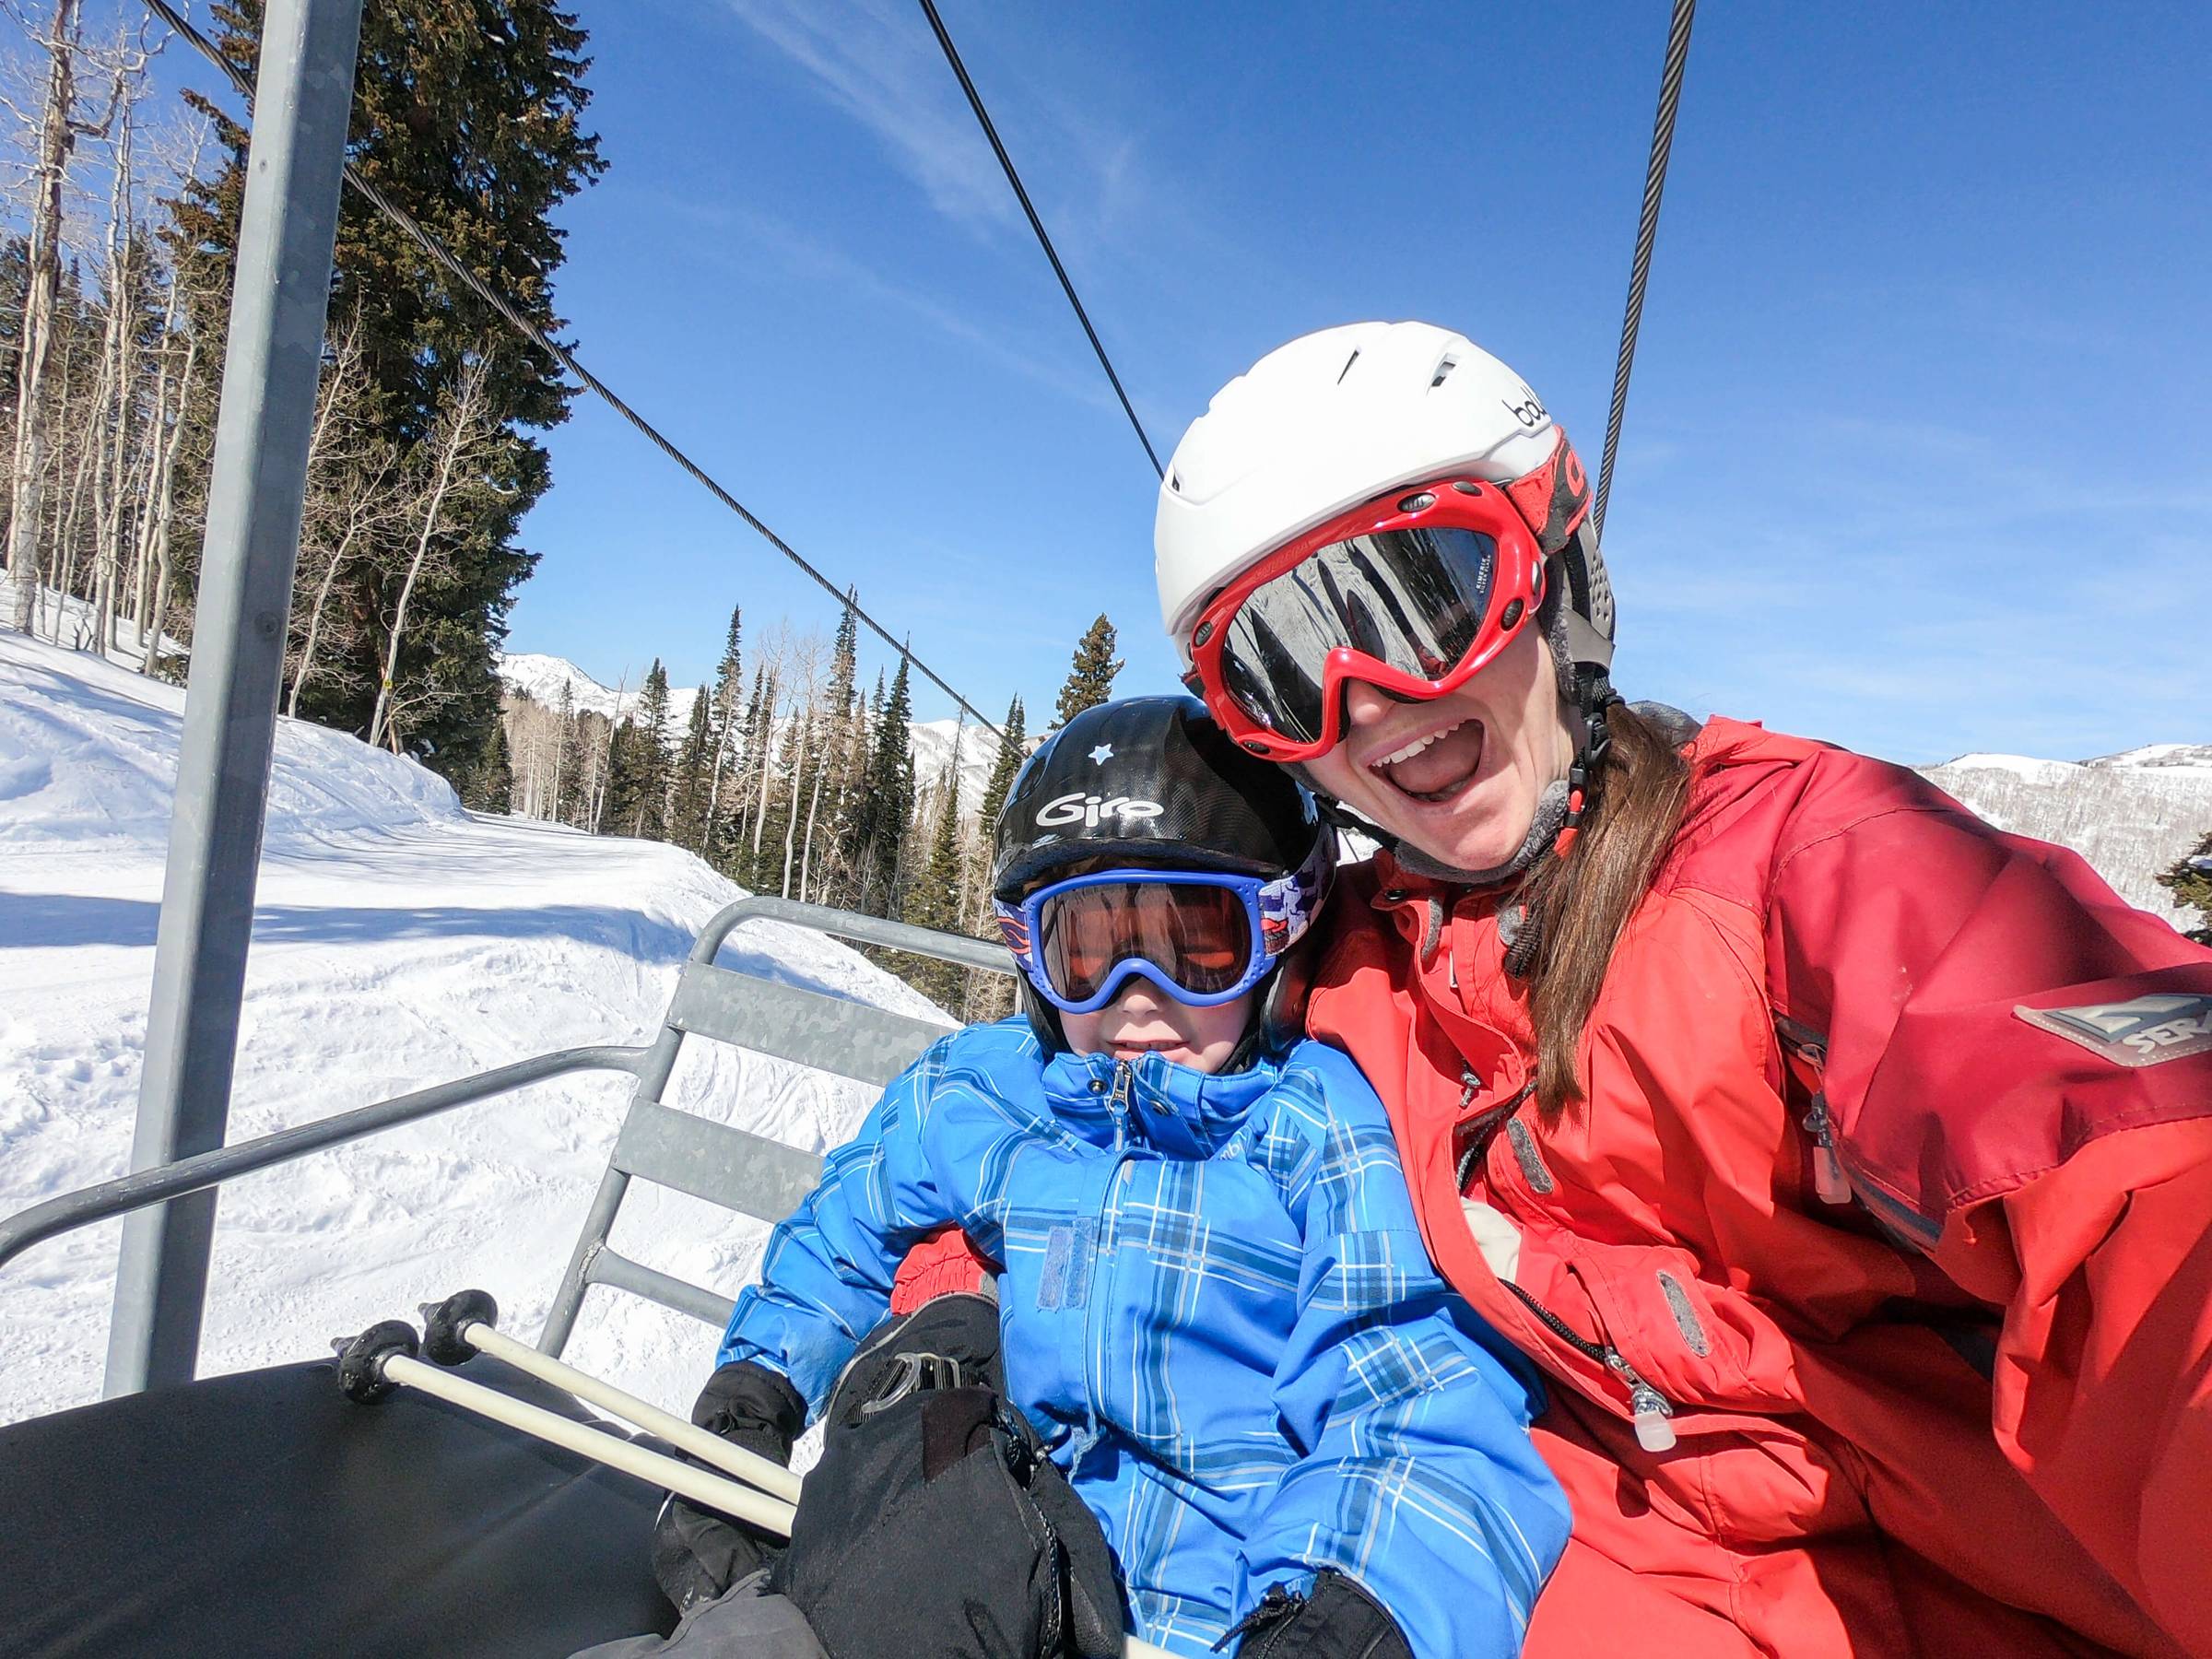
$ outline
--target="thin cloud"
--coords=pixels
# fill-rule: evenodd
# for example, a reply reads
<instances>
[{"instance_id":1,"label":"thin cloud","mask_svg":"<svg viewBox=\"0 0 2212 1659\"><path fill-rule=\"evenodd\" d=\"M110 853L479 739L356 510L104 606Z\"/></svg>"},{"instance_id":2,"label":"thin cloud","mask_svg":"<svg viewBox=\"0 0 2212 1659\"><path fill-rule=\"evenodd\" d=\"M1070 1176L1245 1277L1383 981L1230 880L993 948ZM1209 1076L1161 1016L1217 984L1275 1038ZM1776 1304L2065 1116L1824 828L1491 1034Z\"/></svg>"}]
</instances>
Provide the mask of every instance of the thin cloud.
<instances>
[{"instance_id":1,"label":"thin cloud","mask_svg":"<svg viewBox=\"0 0 2212 1659\"><path fill-rule=\"evenodd\" d=\"M818 91L875 135L895 163L922 185L933 206L952 219L973 228L1015 224L1018 213L1002 176L935 44L911 7L878 0L846 0L831 6L806 0L726 0L732 14L806 70Z\"/></svg>"}]
</instances>

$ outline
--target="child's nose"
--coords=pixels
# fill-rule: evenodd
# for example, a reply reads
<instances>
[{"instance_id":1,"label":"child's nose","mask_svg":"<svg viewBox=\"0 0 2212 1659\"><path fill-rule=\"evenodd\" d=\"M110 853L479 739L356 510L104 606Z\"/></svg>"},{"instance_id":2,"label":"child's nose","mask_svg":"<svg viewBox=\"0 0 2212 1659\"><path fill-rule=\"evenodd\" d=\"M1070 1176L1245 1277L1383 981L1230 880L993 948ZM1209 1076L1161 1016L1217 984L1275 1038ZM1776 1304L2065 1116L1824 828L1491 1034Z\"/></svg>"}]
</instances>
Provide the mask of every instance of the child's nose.
<instances>
[{"instance_id":1,"label":"child's nose","mask_svg":"<svg viewBox=\"0 0 2212 1659\"><path fill-rule=\"evenodd\" d=\"M1158 990L1140 975L1132 974L1115 1000L1114 1009L1124 1014L1139 1018L1156 1014L1159 1009L1160 1004Z\"/></svg>"}]
</instances>

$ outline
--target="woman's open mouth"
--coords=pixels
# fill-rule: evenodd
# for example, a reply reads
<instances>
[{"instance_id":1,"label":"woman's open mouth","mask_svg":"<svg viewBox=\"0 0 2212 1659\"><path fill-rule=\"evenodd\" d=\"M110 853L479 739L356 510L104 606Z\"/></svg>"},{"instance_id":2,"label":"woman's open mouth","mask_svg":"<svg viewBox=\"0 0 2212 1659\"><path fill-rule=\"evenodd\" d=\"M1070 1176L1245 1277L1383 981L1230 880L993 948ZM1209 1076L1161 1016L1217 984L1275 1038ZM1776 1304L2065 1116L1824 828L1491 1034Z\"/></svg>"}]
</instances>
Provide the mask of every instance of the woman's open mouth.
<instances>
[{"instance_id":1,"label":"woman's open mouth","mask_svg":"<svg viewBox=\"0 0 2212 1659\"><path fill-rule=\"evenodd\" d=\"M1422 736L1367 764L1369 773L1396 792L1426 806L1453 801L1478 776L1486 747L1484 725L1479 719L1472 716L1453 725Z\"/></svg>"}]
</instances>

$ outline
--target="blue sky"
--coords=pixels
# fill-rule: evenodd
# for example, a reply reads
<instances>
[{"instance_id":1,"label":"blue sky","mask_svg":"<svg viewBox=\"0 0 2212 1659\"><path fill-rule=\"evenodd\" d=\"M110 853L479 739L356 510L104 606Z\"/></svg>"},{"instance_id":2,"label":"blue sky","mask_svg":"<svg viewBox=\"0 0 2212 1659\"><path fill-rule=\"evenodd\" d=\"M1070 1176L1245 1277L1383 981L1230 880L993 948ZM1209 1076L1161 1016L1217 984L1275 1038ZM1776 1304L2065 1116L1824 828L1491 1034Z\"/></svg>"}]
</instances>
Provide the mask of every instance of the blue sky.
<instances>
[{"instance_id":1,"label":"blue sky","mask_svg":"<svg viewBox=\"0 0 2212 1659\"><path fill-rule=\"evenodd\" d=\"M2078 757L2157 740L2212 740L2212 344L2211 13L2199 5L1990 6L1708 3L1695 41L1606 544L1620 599L1622 688L1921 761L1979 747ZM994 716L1016 690L1049 706L1077 635L1101 607L1122 627L1127 691L1171 684L1149 577L1154 480L912 0L572 0L594 38L594 117L611 171L563 213L571 236L559 297L584 358L793 543L912 637L915 649ZM1218 383L1291 335L1359 317L1419 317L1461 328L1520 370L1596 462L1666 18L1665 0L1567 6L997 5L943 0L941 8L1163 456ZM609 414L582 400L551 441L557 485L524 527L542 561L514 611L511 647L565 654L609 683L662 655L679 684L709 674L732 602L757 635L778 618L827 630L830 602Z\"/></svg>"}]
</instances>

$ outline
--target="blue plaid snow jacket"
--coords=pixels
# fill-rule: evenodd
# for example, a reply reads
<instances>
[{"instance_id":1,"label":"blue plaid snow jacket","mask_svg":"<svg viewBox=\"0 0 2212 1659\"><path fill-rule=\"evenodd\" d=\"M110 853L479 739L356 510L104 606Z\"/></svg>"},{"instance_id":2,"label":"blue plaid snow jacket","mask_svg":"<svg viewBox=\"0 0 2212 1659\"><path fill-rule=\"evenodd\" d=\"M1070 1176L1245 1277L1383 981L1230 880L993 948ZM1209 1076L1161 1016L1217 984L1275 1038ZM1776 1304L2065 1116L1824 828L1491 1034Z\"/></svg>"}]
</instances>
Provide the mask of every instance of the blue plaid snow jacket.
<instances>
[{"instance_id":1,"label":"blue plaid snow jacket","mask_svg":"<svg viewBox=\"0 0 2212 1659\"><path fill-rule=\"evenodd\" d=\"M912 1243L951 1221L1004 1268L998 1282L1007 1393L1036 1426L1102 1526L1124 1578L1134 1631L1181 1654L1202 1655L1276 1583L1301 1591L1324 1565L1354 1577L1394 1616L1420 1659L1518 1654L1534 1600L1567 1541L1567 1502L1528 1436L1541 1387L1524 1360L1438 1278L1425 1253L1383 1107L1349 1058L1310 1040L1242 1073L1211 1077L1150 1054L1132 1064L1062 1053L1048 1061L1019 1018L948 1035L891 1084L852 1142L829 1155L819 1186L771 1237L760 1282L741 1294L718 1359L755 1359L785 1372L818 1414L856 1343L886 1315L894 1272Z\"/></svg>"}]
</instances>

